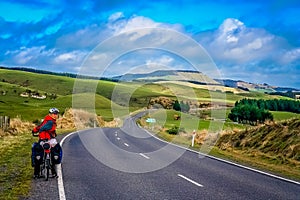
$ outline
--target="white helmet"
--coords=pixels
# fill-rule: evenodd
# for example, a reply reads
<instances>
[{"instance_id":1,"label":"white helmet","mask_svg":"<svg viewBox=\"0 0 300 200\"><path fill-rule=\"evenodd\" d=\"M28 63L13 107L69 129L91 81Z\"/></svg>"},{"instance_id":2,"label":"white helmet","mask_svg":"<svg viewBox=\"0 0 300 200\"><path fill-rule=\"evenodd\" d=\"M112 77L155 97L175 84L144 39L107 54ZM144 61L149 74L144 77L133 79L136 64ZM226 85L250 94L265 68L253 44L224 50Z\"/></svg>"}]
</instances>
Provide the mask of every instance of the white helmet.
<instances>
[{"instance_id":1,"label":"white helmet","mask_svg":"<svg viewBox=\"0 0 300 200\"><path fill-rule=\"evenodd\" d=\"M59 112L60 111L56 108L50 108L49 111L49 113L54 114L58 114Z\"/></svg>"}]
</instances>

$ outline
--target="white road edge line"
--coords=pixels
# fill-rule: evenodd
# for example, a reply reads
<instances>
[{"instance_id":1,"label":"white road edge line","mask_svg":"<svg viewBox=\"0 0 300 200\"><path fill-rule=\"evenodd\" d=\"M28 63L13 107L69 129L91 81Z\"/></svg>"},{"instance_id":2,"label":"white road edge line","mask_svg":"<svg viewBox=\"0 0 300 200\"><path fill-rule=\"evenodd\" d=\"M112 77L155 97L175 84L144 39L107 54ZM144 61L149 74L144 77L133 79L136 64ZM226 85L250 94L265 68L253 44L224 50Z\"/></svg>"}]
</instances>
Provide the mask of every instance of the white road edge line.
<instances>
[{"instance_id":1,"label":"white road edge line","mask_svg":"<svg viewBox=\"0 0 300 200\"><path fill-rule=\"evenodd\" d=\"M190 179L180 174L178 174L178 176L196 185L196 186L203 187L204 187L204 186L198 183L197 182Z\"/></svg>"},{"instance_id":2,"label":"white road edge line","mask_svg":"<svg viewBox=\"0 0 300 200\"><path fill-rule=\"evenodd\" d=\"M140 153L138 154L147 159L149 159L151 158L142 153Z\"/></svg>"},{"instance_id":3,"label":"white road edge line","mask_svg":"<svg viewBox=\"0 0 300 200\"><path fill-rule=\"evenodd\" d=\"M57 167L57 171L58 177L57 181L58 185L59 197L60 200L66 200L65 192L64 187L62 173L62 168L61 164L58 164ZM60 143L61 147L62 147L65 140L67 138L72 135L76 133L79 133L77 132L74 132L70 133L63 138Z\"/></svg>"},{"instance_id":4,"label":"white road edge line","mask_svg":"<svg viewBox=\"0 0 300 200\"><path fill-rule=\"evenodd\" d=\"M183 147L179 145L168 142L165 141L159 138L147 130L143 128L139 125L138 126L142 129L143 129L149 134L153 137L165 143L173 145L186 150L203 156L206 157L216 160L232 165L245 169L258 173L281 180L287 182L294 183L292 184L300 185L300 182L282 177L272 174L259 170L255 169L245 166L239 164L226 160L212 156L207 154L203 154L194 150Z\"/></svg>"}]
</instances>

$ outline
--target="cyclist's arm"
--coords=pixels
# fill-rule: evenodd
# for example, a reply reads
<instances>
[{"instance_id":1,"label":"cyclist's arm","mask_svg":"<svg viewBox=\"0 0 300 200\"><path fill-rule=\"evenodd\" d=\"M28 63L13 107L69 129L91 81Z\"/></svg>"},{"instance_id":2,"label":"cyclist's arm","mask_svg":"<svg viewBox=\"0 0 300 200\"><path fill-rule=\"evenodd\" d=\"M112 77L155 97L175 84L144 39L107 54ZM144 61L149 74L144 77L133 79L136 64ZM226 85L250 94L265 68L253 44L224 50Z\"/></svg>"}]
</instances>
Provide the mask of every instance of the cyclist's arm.
<instances>
[{"instance_id":1,"label":"cyclist's arm","mask_svg":"<svg viewBox=\"0 0 300 200\"><path fill-rule=\"evenodd\" d=\"M44 124L40 129L39 132L51 130L53 125L53 121L50 120Z\"/></svg>"}]
</instances>

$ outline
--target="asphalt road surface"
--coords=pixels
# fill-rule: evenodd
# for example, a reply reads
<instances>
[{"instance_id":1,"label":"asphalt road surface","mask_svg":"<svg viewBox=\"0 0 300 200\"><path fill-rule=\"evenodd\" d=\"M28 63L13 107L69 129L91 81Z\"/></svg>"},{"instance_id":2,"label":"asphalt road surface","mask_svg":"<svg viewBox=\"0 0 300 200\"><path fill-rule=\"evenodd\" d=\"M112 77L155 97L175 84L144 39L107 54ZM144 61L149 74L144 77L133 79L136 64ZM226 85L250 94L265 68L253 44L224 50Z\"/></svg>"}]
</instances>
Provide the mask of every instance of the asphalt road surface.
<instances>
[{"instance_id":1,"label":"asphalt road surface","mask_svg":"<svg viewBox=\"0 0 300 200\"><path fill-rule=\"evenodd\" d=\"M168 144L153 137L144 130L139 128L135 123L135 119L129 118L125 121L123 128L98 128L80 131L70 136L64 141L63 150L64 154L62 166L64 193L66 199L140 199L217 199L228 199L233 200L244 199L296 199L300 200L300 185L265 175L230 164L206 157L201 157L196 153ZM54 198L58 199L58 193L52 192L55 196Z\"/></svg>"}]
</instances>

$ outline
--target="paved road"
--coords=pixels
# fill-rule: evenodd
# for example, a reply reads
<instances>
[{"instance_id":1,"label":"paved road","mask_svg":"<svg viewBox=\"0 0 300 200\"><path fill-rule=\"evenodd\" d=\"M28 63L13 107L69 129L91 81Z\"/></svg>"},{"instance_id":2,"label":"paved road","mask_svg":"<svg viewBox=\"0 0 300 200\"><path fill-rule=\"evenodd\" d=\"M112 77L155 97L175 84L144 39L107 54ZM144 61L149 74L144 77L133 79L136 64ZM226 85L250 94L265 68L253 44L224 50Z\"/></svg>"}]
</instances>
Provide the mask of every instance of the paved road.
<instances>
[{"instance_id":1,"label":"paved road","mask_svg":"<svg viewBox=\"0 0 300 200\"><path fill-rule=\"evenodd\" d=\"M132 119L128 118L123 129L116 128L92 129L78 132L67 138L64 143L63 174L66 199L173 199L268 199L300 199L300 186L296 184L287 182L206 157L201 159L197 154L165 143L152 137L146 132L138 128Z\"/></svg>"}]
</instances>

